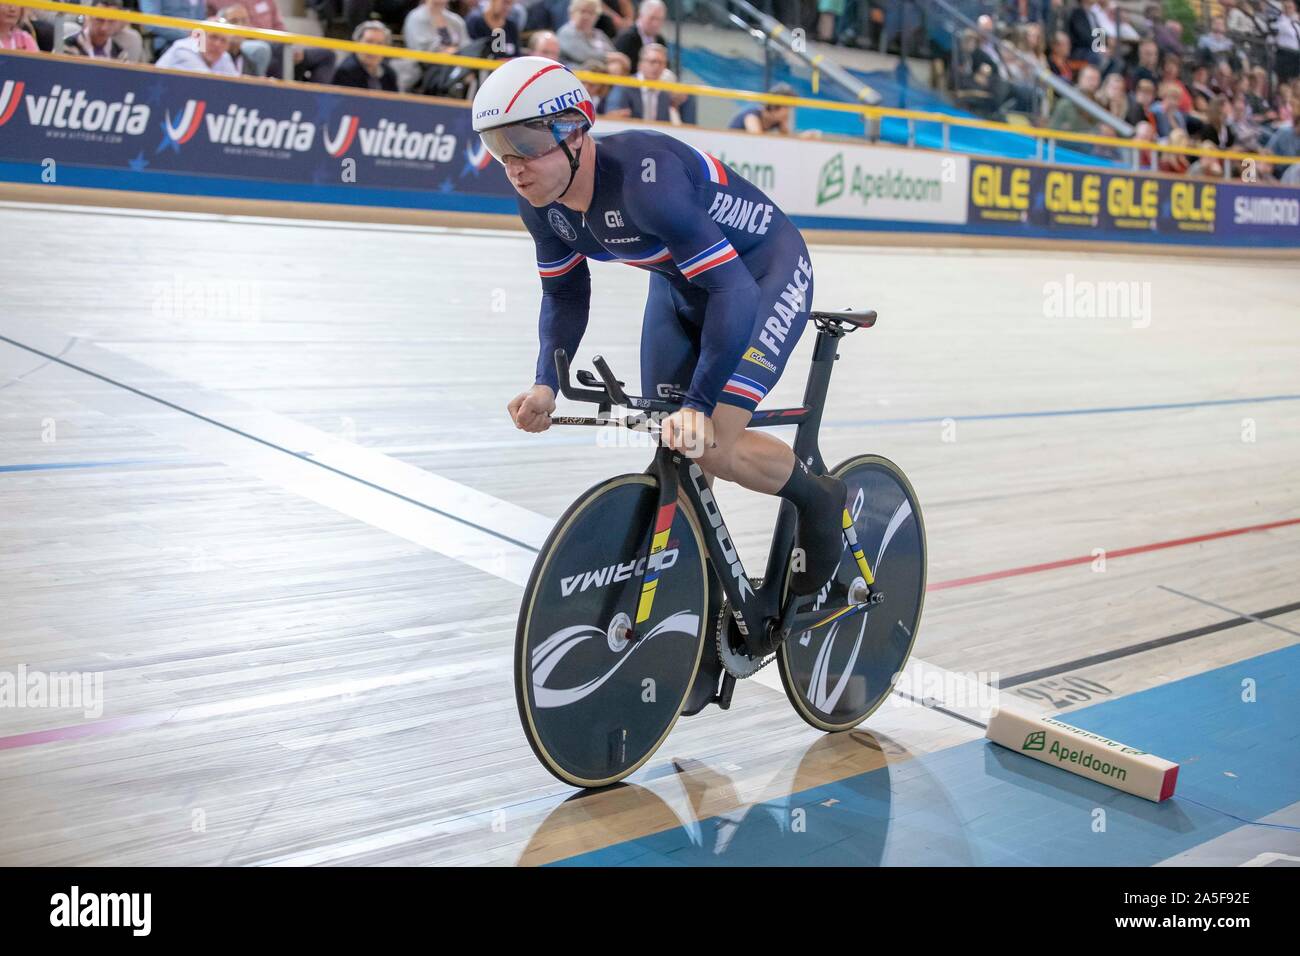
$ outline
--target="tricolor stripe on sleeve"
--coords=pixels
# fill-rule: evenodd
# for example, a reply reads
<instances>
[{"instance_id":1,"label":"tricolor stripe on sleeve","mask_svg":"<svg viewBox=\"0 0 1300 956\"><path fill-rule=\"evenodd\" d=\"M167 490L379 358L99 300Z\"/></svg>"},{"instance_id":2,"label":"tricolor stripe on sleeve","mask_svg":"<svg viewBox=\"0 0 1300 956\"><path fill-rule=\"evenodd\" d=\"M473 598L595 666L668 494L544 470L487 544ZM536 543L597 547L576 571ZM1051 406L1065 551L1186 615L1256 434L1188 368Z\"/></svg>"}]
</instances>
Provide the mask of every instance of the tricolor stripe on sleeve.
<instances>
[{"instance_id":1,"label":"tricolor stripe on sleeve","mask_svg":"<svg viewBox=\"0 0 1300 956\"><path fill-rule=\"evenodd\" d=\"M728 241L724 238L700 253L683 262L677 264L680 271L685 278L691 279L711 269L737 258L737 253Z\"/></svg>"},{"instance_id":2,"label":"tricolor stripe on sleeve","mask_svg":"<svg viewBox=\"0 0 1300 956\"><path fill-rule=\"evenodd\" d=\"M745 398L757 404L766 396L766 390L760 383L741 375L733 374L723 389L723 392Z\"/></svg>"},{"instance_id":3,"label":"tricolor stripe on sleeve","mask_svg":"<svg viewBox=\"0 0 1300 956\"><path fill-rule=\"evenodd\" d=\"M697 153L701 161L704 173L710 182L724 186L728 185L728 179L725 167L722 163L710 154L692 146L691 148Z\"/></svg>"},{"instance_id":4,"label":"tricolor stripe on sleeve","mask_svg":"<svg viewBox=\"0 0 1300 956\"><path fill-rule=\"evenodd\" d=\"M575 252L565 258L546 263L538 262L539 273L544 278L557 277L566 273L575 267L586 257L582 254Z\"/></svg>"},{"instance_id":5,"label":"tricolor stripe on sleeve","mask_svg":"<svg viewBox=\"0 0 1300 956\"><path fill-rule=\"evenodd\" d=\"M619 258L619 261L625 264L642 267L653 265L661 264L671 259L671 254L664 245L649 254L636 258Z\"/></svg>"}]
</instances>

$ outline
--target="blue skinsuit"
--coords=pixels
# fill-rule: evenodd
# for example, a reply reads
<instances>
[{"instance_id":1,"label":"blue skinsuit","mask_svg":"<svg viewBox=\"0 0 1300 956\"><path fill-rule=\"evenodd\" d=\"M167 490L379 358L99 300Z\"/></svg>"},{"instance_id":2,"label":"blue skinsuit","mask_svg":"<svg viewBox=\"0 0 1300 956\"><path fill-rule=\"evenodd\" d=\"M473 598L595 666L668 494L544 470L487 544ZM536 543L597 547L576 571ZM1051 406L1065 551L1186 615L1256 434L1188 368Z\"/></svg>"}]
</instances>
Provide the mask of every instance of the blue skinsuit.
<instances>
[{"instance_id":1,"label":"blue skinsuit","mask_svg":"<svg viewBox=\"0 0 1300 956\"><path fill-rule=\"evenodd\" d=\"M642 389L652 396L670 387L684 394L683 405L711 414L718 401L752 411L776 382L805 325L814 286L807 247L795 226L761 191L713 157L664 133L632 130L601 137L597 141L594 194L585 215L557 203L535 208L520 197L520 215L535 241L543 291L539 328L540 350L535 381L557 389L553 352L559 347L574 355L587 325L591 287L587 259L625 263L651 272L641 343Z\"/></svg>"}]
</instances>

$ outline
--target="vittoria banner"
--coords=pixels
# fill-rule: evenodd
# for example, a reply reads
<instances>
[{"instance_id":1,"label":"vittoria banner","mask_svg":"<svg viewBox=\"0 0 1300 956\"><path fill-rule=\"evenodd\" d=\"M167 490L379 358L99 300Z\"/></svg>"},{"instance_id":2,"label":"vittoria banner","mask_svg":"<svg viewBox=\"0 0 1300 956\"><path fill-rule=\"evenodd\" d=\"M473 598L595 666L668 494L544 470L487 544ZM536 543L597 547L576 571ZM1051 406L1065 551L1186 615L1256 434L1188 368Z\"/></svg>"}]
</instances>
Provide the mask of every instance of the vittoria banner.
<instances>
[{"instance_id":1,"label":"vittoria banner","mask_svg":"<svg viewBox=\"0 0 1300 956\"><path fill-rule=\"evenodd\" d=\"M342 88L219 79L44 56L0 54L0 156L5 180L269 199L334 202L484 211L513 211L513 193L500 169L471 132L468 109L443 101L348 94Z\"/></svg>"}]
</instances>

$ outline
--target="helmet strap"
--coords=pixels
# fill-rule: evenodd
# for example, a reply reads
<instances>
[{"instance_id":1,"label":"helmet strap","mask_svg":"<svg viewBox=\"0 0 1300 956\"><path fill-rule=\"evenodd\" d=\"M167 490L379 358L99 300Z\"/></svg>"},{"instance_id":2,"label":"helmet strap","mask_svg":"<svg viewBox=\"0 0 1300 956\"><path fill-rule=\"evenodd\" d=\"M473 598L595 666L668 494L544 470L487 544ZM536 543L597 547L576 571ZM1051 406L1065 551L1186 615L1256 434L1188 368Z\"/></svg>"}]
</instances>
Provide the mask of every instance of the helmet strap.
<instances>
[{"instance_id":1,"label":"helmet strap","mask_svg":"<svg viewBox=\"0 0 1300 956\"><path fill-rule=\"evenodd\" d=\"M578 149L576 155L570 150L566 141L561 141L560 145L569 161L570 167L570 176L565 188L556 198L557 201L565 195L573 183L579 168L582 150L581 145Z\"/></svg>"}]
</instances>

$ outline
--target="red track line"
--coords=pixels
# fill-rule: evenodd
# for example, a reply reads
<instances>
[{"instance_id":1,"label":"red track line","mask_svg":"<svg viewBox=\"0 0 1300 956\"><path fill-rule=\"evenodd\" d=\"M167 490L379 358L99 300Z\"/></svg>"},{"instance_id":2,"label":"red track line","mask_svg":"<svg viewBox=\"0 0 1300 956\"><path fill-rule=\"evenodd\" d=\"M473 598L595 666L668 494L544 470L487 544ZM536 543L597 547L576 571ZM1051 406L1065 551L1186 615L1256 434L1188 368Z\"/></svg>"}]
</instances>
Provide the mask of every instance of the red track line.
<instances>
[{"instance_id":1,"label":"red track line","mask_svg":"<svg viewBox=\"0 0 1300 956\"><path fill-rule=\"evenodd\" d=\"M164 724L175 716L177 710L165 711L91 721L87 723L0 737L0 750L19 748L120 732ZM1106 553L1109 559L1191 544L1249 533L1296 525L1300 525L1300 517L1116 550ZM1088 555L930 584L926 591L947 589L1087 563L1095 559Z\"/></svg>"},{"instance_id":2,"label":"red track line","mask_svg":"<svg viewBox=\"0 0 1300 956\"><path fill-rule=\"evenodd\" d=\"M1232 529L1115 550L1106 552L1106 560L1244 534L1300 524L1300 517L1280 521ZM934 583L927 586L927 592L958 587L1089 563L1096 559L1092 554L1049 562L991 572L979 575Z\"/></svg>"}]
</instances>

